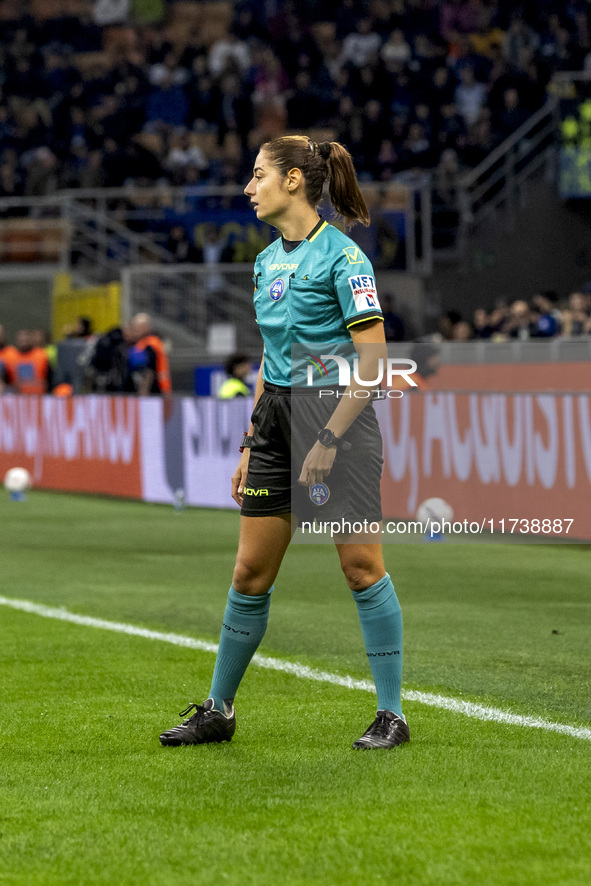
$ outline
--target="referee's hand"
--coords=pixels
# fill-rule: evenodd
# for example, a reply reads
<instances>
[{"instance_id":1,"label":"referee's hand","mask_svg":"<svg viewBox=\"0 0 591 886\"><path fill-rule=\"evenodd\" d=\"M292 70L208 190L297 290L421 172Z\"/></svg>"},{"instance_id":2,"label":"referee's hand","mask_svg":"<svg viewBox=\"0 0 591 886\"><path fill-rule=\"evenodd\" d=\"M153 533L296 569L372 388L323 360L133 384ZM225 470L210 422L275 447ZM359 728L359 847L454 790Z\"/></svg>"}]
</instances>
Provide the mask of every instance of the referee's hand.
<instances>
[{"instance_id":1,"label":"referee's hand","mask_svg":"<svg viewBox=\"0 0 591 886\"><path fill-rule=\"evenodd\" d=\"M239 462L231 480L231 490L232 497L240 507L242 507L244 496L244 490L247 477L250 449L246 448L242 454Z\"/></svg>"},{"instance_id":2,"label":"referee's hand","mask_svg":"<svg viewBox=\"0 0 591 886\"><path fill-rule=\"evenodd\" d=\"M298 483L308 487L322 481L331 471L337 452L336 446L325 447L317 441L308 453L304 461Z\"/></svg>"}]
</instances>

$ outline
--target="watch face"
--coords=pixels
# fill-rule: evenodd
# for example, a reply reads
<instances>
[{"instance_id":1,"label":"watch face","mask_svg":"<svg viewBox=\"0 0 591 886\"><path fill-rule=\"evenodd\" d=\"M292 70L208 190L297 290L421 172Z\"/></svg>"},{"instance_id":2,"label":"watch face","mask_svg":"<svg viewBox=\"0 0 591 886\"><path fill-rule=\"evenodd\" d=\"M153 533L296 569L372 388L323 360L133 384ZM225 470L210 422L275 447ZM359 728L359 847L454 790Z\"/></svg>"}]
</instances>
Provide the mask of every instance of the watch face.
<instances>
[{"instance_id":1,"label":"watch face","mask_svg":"<svg viewBox=\"0 0 591 886\"><path fill-rule=\"evenodd\" d=\"M321 444L325 446L332 445L335 439L334 435L332 431L328 429L322 429L318 435L318 439Z\"/></svg>"}]
</instances>

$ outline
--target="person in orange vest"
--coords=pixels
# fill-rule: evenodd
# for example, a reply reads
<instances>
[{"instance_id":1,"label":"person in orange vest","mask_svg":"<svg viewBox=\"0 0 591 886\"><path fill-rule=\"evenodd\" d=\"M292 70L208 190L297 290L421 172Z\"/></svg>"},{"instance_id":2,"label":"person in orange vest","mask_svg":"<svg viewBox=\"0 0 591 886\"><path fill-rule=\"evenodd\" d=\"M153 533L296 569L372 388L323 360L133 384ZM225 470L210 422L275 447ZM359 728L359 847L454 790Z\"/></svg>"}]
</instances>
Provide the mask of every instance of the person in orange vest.
<instances>
[{"instance_id":1,"label":"person in orange vest","mask_svg":"<svg viewBox=\"0 0 591 886\"><path fill-rule=\"evenodd\" d=\"M147 314L141 313L134 316L131 322L131 337L134 344L130 349L128 357L129 367L137 393L141 396L152 394L157 394L169 396L172 392L168 357L163 343L159 336L152 333L151 317Z\"/></svg>"},{"instance_id":2,"label":"person in orange vest","mask_svg":"<svg viewBox=\"0 0 591 886\"><path fill-rule=\"evenodd\" d=\"M51 334L48 330L40 329L34 329L30 331L32 347L35 348L42 348L46 353L51 367L54 372L57 370L57 346L51 341Z\"/></svg>"},{"instance_id":3,"label":"person in orange vest","mask_svg":"<svg viewBox=\"0 0 591 886\"><path fill-rule=\"evenodd\" d=\"M10 382L10 368L18 353L16 348L12 345L8 345L6 342L4 327L0 324L0 394Z\"/></svg>"},{"instance_id":4,"label":"person in orange vest","mask_svg":"<svg viewBox=\"0 0 591 886\"><path fill-rule=\"evenodd\" d=\"M8 379L11 386L17 393L24 394L43 395L52 389L52 371L45 349L38 347L33 347L30 330L21 330L17 333L16 346L17 353L8 369Z\"/></svg>"}]
</instances>

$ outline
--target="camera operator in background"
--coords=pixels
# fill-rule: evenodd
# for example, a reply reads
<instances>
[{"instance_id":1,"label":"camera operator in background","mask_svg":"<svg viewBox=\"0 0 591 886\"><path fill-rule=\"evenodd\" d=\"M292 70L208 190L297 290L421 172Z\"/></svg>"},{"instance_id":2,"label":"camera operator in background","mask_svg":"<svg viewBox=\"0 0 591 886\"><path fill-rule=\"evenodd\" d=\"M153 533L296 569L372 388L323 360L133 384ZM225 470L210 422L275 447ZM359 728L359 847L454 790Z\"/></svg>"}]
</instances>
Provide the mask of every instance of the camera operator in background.
<instances>
[{"instance_id":1,"label":"camera operator in background","mask_svg":"<svg viewBox=\"0 0 591 886\"><path fill-rule=\"evenodd\" d=\"M131 381L128 363L128 354L131 341L131 332L128 324L121 327L114 327L103 335L91 337L85 350L79 361L79 365L84 366L84 385L86 390L95 393L132 393L134 389Z\"/></svg>"}]
</instances>

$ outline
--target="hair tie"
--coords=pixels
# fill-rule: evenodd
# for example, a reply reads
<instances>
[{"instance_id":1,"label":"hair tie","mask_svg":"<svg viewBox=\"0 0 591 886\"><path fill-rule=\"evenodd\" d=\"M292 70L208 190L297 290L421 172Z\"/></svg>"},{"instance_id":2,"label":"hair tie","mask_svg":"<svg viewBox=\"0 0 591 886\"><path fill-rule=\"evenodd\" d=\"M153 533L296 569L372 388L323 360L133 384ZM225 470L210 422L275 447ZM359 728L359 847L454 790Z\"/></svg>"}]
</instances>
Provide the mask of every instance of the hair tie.
<instances>
[{"instance_id":1,"label":"hair tie","mask_svg":"<svg viewBox=\"0 0 591 886\"><path fill-rule=\"evenodd\" d=\"M324 142L316 146L319 154L326 162L331 154L332 146L332 142Z\"/></svg>"}]
</instances>

